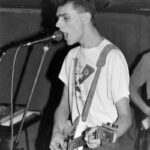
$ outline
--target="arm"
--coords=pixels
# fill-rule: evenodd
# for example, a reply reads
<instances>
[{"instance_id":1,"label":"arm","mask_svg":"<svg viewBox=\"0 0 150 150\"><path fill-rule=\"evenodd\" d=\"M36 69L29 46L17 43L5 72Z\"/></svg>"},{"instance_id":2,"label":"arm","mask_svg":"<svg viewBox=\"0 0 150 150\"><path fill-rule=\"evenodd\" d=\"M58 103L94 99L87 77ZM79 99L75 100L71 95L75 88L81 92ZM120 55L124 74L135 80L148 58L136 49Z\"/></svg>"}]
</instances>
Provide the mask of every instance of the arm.
<instances>
[{"instance_id":1,"label":"arm","mask_svg":"<svg viewBox=\"0 0 150 150\"><path fill-rule=\"evenodd\" d=\"M65 147L64 142L64 138L62 133L65 126L67 120L69 116L69 110L68 93L68 88L69 87L65 86L63 92L62 98L60 103L55 112L54 117L54 124L53 128L51 141L50 144L50 149L53 150L57 150L61 148L64 149Z\"/></svg>"},{"instance_id":2,"label":"arm","mask_svg":"<svg viewBox=\"0 0 150 150\"><path fill-rule=\"evenodd\" d=\"M128 68L125 59L122 58L122 55L118 54L120 55L114 53L111 57L113 58L109 58L109 67L110 69L108 71L108 82L110 86L112 99L113 103L115 106L118 114L118 118L117 118L115 123L118 125L118 129L116 137L116 139L123 135L129 128L131 125L132 121L130 109L128 96L129 94L129 79ZM95 148L101 144L101 140L98 140L92 138L94 137L89 138L91 133L92 133L98 128L92 128L88 134L90 135L86 135L85 139L87 143L90 148ZM103 145L103 142L102 143Z\"/></svg>"},{"instance_id":3,"label":"arm","mask_svg":"<svg viewBox=\"0 0 150 150\"><path fill-rule=\"evenodd\" d=\"M115 103L118 114L118 118L115 123L116 124L118 125L118 128L116 137L117 139L121 136L128 130L132 123L132 119L130 110L129 101L128 99L124 97L125 98L120 99L117 103L116 101L116 105Z\"/></svg>"},{"instance_id":4,"label":"arm","mask_svg":"<svg viewBox=\"0 0 150 150\"><path fill-rule=\"evenodd\" d=\"M54 117L54 122L53 133L56 132L60 132L61 134L63 130L66 122L69 116L69 110L68 95L68 88L69 87L65 86L63 92L62 98L60 103L58 107L55 112Z\"/></svg>"},{"instance_id":5,"label":"arm","mask_svg":"<svg viewBox=\"0 0 150 150\"><path fill-rule=\"evenodd\" d=\"M132 123L132 118L130 110L129 101L127 98L123 98L119 100L117 100L119 101L115 104L117 109L118 115L118 119L114 123L119 126L118 127L117 132L115 137L116 137L114 142L126 132L130 127ZM88 133L87 135L86 133L85 139L87 143L87 144L90 148L94 148L98 147L101 143L101 140L98 139L94 139L91 135L92 134L99 128L97 127L93 127Z\"/></svg>"},{"instance_id":6,"label":"arm","mask_svg":"<svg viewBox=\"0 0 150 150\"><path fill-rule=\"evenodd\" d=\"M138 87L131 82L130 85L130 91L131 95L130 93L131 99L136 106L144 113L149 116L150 116L150 108L144 101L141 96L139 91L140 89L140 87Z\"/></svg>"},{"instance_id":7,"label":"arm","mask_svg":"<svg viewBox=\"0 0 150 150\"><path fill-rule=\"evenodd\" d=\"M150 72L149 61L150 63L150 53L147 54L143 56L138 64L134 70L134 71L131 77L130 82L130 91L131 101L133 101L133 102L141 111L145 113L145 114L150 116L150 107L147 105L142 97L140 91L141 93L141 87L146 83L149 78Z\"/></svg>"}]
</instances>

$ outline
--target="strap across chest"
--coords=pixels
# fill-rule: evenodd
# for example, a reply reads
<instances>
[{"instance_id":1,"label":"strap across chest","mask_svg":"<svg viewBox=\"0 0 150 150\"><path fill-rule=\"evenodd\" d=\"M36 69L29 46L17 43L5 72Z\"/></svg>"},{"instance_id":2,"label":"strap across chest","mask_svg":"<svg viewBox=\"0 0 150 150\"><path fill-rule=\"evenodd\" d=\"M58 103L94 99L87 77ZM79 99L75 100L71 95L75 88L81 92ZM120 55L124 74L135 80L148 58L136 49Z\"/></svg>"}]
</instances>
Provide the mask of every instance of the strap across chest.
<instances>
[{"instance_id":1,"label":"strap across chest","mask_svg":"<svg viewBox=\"0 0 150 150\"><path fill-rule=\"evenodd\" d=\"M111 44L109 44L105 46L100 54L98 59L97 62L96 67L97 65L97 69L94 77L89 91L86 101L85 105L83 109L82 116L82 121L85 122L87 118L88 114L92 101L94 95L98 80L100 72L101 72L101 68L105 65L106 59L107 54L113 49L118 49L115 45ZM75 60L74 66L75 64L74 68L76 69L78 61L77 57Z\"/></svg>"}]
</instances>

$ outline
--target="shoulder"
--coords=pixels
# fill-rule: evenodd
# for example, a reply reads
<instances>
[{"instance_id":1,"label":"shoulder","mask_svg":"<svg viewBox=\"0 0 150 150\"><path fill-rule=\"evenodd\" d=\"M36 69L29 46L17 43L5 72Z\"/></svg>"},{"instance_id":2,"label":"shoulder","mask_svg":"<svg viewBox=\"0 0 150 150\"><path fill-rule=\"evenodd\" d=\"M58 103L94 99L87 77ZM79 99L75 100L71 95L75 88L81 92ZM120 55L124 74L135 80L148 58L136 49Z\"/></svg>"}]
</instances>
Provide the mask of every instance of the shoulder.
<instances>
[{"instance_id":1,"label":"shoulder","mask_svg":"<svg viewBox=\"0 0 150 150\"><path fill-rule=\"evenodd\" d=\"M113 49L109 52L109 55L112 57L124 57L124 55L121 50L120 50L116 48L115 50L115 48Z\"/></svg>"},{"instance_id":2,"label":"shoulder","mask_svg":"<svg viewBox=\"0 0 150 150\"><path fill-rule=\"evenodd\" d=\"M150 52L145 53L142 57L141 60L142 61L146 63L150 63Z\"/></svg>"},{"instance_id":3,"label":"shoulder","mask_svg":"<svg viewBox=\"0 0 150 150\"><path fill-rule=\"evenodd\" d=\"M108 47L107 46L109 47L110 45L110 49L111 49L109 53L109 55L113 56L122 55L123 55L122 51L114 44L110 41L106 39L104 41L104 47Z\"/></svg>"},{"instance_id":4,"label":"shoulder","mask_svg":"<svg viewBox=\"0 0 150 150\"><path fill-rule=\"evenodd\" d=\"M116 60L119 59L125 59L125 57L123 53L118 47L113 47L115 48L112 48L110 52L108 54L108 58Z\"/></svg>"},{"instance_id":5,"label":"shoulder","mask_svg":"<svg viewBox=\"0 0 150 150\"><path fill-rule=\"evenodd\" d=\"M116 64L118 62L122 62L124 64L128 63L126 61L126 59L123 53L120 49L119 47L118 47L114 44L108 40L106 38L106 40L105 44L106 42L105 46L110 45L111 45L111 49L107 55L107 58L108 62L113 63L111 64Z\"/></svg>"}]
</instances>

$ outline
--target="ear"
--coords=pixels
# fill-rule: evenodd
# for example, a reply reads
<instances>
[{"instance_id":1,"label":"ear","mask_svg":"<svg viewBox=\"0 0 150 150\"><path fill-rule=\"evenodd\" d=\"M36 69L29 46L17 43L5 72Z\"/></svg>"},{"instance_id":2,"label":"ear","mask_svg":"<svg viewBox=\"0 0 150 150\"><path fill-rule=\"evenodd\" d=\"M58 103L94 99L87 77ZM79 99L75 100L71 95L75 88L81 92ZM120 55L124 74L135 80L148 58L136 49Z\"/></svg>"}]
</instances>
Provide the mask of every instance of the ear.
<instances>
[{"instance_id":1,"label":"ear","mask_svg":"<svg viewBox=\"0 0 150 150\"><path fill-rule=\"evenodd\" d=\"M89 12L85 12L83 13L82 14L82 20L84 24L86 24L90 22L91 20L91 14Z\"/></svg>"}]
</instances>

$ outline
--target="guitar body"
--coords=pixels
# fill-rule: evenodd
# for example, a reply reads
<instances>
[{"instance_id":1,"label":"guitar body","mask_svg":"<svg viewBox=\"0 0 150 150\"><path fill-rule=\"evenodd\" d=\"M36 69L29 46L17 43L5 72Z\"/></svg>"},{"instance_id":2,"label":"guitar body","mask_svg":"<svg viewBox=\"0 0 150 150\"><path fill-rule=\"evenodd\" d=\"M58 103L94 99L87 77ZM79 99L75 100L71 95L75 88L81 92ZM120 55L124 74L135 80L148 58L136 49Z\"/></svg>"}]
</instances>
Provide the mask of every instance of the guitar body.
<instances>
[{"instance_id":1,"label":"guitar body","mask_svg":"<svg viewBox=\"0 0 150 150\"><path fill-rule=\"evenodd\" d=\"M84 122L80 119L82 118L78 116L75 121L73 125L72 126L67 124L67 126L65 126L65 129L63 133L65 137L65 140L64 140L67 144L67 150L72 150L81 146L84 146L85 144L84 138L83 135L85 135L85 130L87 127L86 122Z\"/></svg>"},{"instance_id":2,"label":"guitar body","mask_svg":"<svg viewBox=\"0 0 150 150\"><path fill-rule=\"evenodd\" d=\"M71 132L66 136L65 141L67 144L67 150L73 150L78 148L78 150L82 150L84 148L82 147L87 147L86 143L84 139L85 136L87 131L91 129L88 127L87 126L85 122L82 122L81 118L77 118L74 124L71 128L71 130L69 129L67 130ZM111 143L115 142L114 140L117 130L118 126L110 123L106 124L102 124L102 126L98 127L99 128L95 131L94 135L93 133L95 139L100 139L104 142L107 143Z\"/></svg>"}]
</instances>

